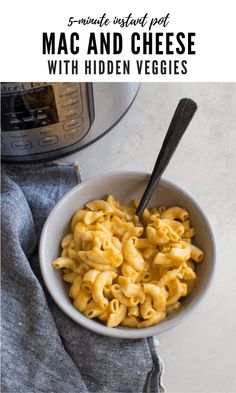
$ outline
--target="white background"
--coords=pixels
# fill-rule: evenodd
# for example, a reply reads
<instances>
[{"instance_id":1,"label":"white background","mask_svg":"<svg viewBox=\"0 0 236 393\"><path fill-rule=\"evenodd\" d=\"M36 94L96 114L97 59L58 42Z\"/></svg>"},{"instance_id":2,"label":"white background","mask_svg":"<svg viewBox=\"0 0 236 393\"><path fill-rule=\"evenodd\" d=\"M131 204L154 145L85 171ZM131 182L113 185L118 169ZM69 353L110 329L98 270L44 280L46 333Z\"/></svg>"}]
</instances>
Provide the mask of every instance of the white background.
<instances>
[{"instance_id":1,"label":"white background","mask_svg":"<svg viewBox=\"0 0 236 393\"><path fill-rule=\"evenodd\" d=\"M160 336L160 352L166 367L164 382L168 393L179 392L194 393L231 393L236 391L235 366L236 353L235 318L235 231L235 175L236 171L235 136L236 125L235 120L236 84L143 84L137 99L127 115L112 132L95 144L73 156L65 160L70 161L75 158L79 161L85 179L95 174L109 170L122 169L138 169L151 171L158 151L178 99L183 96L190 96L198 102L198 112L164 176L185 189L196 199L206 212L213 226L218 244L218 260L216 276L208 297L190 319L171 331L165 333ZM136 16L147 12L158 17L170 12L171 20L169 27L170 31L195 31L197 35L197 54L191 58L188 76L167 77L147 76L142 78L132 75L128 78L116 77L109 78L97 76L89 80L105 81L183 81L235 81L236 68L235 43L235 22L234 1L200 1L196 2L185 0L139 2L135 1L65 1L15 1L9 0L4 3L0 25L1 48L0 79L4 81L49 81L54 79L48 75L45 59L41 53L41 31L65 31L69 17L99 16L104 12L110 15L127 16L130 11ZM61 80L78 80L78 77L61 76ZM80 74L79 80L85 80ZM54 80L60 81L58 75Z\"/></svg>"},{"instance_id":2,"label":"white background","mask_svg":"<svg viewBox=\"0 0 236 393\"><path fill-rule=\"evenodd\" d=\"M73 81L77 80L106 81L163 81L235 81L236 58L234 54L236 30L234 7L234 0L216 1L203 1L175 0L139 2L134 0L113 2L105 0L96 1L87 0L83 2L75 0L65 1L44 1L37 2L30 0L9 0L4 3L4 7L1 13L1 52L0 73L2 81L39 81L62 80ZM50 76L48 72L47 56L42 54L42 31L69 32L78 31L80 35L81 48L79 57L68 55L67 59L78 58L82 65L85 58L83 54L87 41L87 37L90 31L107 31L112 28L123 33L125 45L122 55L118 55L119 59L130 57L128 42L130 35L135 29L131 27L124 29L120 29L111 24L102 30L98 27L90 26L83 27L79 26L67 27L69 17L80 18L90 16L95 18L101 16L105 11L111 19L115 16L126 17L131 11L134 17L143 16L147 11L150 17L161 17L170 12L170 24L165 28L156 26L152 31L196 32L196 55L189 56L188 75L165 76L161 75L145 75L139 76L135 73L128 76L113 75L109 76L103 75L87 76L82 74L83 68L79 75L62 75ZM153 55L144 57L150 60L159 58L158 56ZM53 58L64 59L65 57L55 55ZM103 55L102 59L111 58ZM140 33L142 28L137 28ZM169 60L174 56L168 56Z\"/></svg>"}]
</instances>

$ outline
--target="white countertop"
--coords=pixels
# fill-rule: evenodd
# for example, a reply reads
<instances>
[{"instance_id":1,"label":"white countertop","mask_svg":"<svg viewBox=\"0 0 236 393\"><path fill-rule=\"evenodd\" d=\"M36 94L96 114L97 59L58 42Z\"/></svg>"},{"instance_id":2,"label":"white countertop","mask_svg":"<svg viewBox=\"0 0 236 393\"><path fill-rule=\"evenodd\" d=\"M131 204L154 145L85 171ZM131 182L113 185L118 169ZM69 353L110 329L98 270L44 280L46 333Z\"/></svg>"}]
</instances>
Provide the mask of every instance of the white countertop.
<instances>
[{"instance_id":1,"label":"white countertop","mask_svg":"<svg viewBox=\"0 0 236 393\"><path fill-rule=\"evenodd\" d=\"M217 266L215 278L211 288L204 300L189 319L174 329L158 336L160 353L165 365L164 384L168 393L181 392L191 393L236 392L236 260L236 143L236 84L190 83L169 83L157 84L143 83L135 101L128 113L112 131L93 145L63 161L77 160L82 168L82 175L84 180L92 176L105 171L122 169L151 171L171 118L179 99L183 97L193 98L198 104L198 110L165 173L164 177L173 181L192 195L204 209L209 218L216 236L217 246Z\"/></svg>"}]
</instances>

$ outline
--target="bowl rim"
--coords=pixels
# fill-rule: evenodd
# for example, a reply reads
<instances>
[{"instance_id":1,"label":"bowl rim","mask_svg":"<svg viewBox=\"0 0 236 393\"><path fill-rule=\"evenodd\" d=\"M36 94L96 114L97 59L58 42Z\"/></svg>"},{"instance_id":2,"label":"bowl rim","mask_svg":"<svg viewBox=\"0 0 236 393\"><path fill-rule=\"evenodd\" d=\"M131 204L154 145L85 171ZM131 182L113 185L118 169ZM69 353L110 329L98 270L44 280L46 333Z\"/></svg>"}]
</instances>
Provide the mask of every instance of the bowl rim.
<instances>
[{"instance_id":1,"label":"bowl rim","mask_svg":"<svg viewBox=\"0 0 236 393\"><path fill-rule=\"evenodd\" d=\"M50 295L59 308L68 316L78 324L96 333L106 336L118 338L133 339L148 337L162 333L175 327L187 319L201 302L206 295L212 283L215 272L216 262L216 243L214 234L209 221L203 210L192 196L171 181L161 178L160 183L159 184L170 189L187 198L202 217L210 238L210 246L212 253L211 268L208 280L206 285L202 291L200 296L196 299L193 305L183 310L179 317L172 320L164 320L163 323L158 324L145 328L127 328L123 330L123 327L114 328L110 328L94 320L91 320L74 308L73 311L67 308L67 306L60 302L53 292L53 287L51 287L48 278L46 268L46 262L44 258L44 254L47 228L49 223L58 212L66 199L83 188L97 180L113 177L143 177L149 178L151 174L149 172L139 171L127 171L107 171L92 177L80 183L67 192L56 204L49 214L45 222L41 233L39 245L39 259L40 267L44 283Z\"/></svg>"}]
</instances>

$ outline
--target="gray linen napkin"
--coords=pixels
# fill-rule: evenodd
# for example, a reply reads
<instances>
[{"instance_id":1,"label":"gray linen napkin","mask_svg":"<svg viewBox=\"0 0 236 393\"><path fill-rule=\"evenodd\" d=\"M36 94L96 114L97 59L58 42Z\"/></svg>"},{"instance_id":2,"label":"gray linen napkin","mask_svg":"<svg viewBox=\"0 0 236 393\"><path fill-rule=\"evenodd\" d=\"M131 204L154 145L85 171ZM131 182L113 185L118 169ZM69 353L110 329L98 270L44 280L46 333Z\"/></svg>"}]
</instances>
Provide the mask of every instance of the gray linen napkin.
<instances>
[{"instance_id":1,"label":"gray linen napkin","mask_svg":"<svg viewBox=\"0 0 236 393\"><path fill-rule=\"evenodd\" d=\"M64 393L107 392L111 393L140 392L162 392L161 380L162 365L155 349L153 339L125 340L103 337L85 329L71 320L58 308L49 295L43 283L39 267L38 254L38 243L43 223L56 202L72 187L78 183L75 166L48 163L29 165L2 165L2 198L1 202L2 218L2 393L58 392Z\"/></svg>"}]
</instances>

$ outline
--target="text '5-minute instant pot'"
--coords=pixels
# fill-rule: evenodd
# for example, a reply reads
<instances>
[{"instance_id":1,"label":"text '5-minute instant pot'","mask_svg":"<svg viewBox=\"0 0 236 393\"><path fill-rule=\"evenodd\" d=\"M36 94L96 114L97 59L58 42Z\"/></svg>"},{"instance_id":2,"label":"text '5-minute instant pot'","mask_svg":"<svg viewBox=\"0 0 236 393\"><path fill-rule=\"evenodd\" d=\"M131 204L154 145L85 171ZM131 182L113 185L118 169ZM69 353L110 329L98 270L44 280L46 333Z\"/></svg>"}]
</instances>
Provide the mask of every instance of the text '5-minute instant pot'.
<instances>
[{"instance_id":1,"label":"text '5-minute instant pot'","mask_svg":"<svg viewBox=\"0 0 236 393\"><path fill-rule=\"evenodd\" d=\"M114 127L127 111L132 103L139 89L139 83L53 83L35 82L19 83L3 82L1 86L1 148L3 161L22 162L30 162L56 159L79 150L94 142Z\"/></svg>"}]
</instances>

